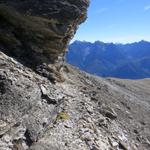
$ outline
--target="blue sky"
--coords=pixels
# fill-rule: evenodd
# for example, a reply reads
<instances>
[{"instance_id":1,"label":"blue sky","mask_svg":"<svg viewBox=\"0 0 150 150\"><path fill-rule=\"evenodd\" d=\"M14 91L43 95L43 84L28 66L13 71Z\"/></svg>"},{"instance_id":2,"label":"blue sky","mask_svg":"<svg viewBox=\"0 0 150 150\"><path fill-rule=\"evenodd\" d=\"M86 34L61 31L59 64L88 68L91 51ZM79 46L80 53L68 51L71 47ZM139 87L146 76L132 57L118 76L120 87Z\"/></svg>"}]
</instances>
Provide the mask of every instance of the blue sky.
<instances>
[{"instance_id":1,"label":"blue sky","mask_svg":"<svg viewBox=\"0 0 150 150\"><path fill-rule=\"evenodd\" d=\"M150 0L91 0L91 3L88 12L88 17L87 21L80 26L73 40L91 41L92 42L98 40L106 42L125 43L130 43L136 41L145 40L150 41Z\"/></svg>"}]
</instances>

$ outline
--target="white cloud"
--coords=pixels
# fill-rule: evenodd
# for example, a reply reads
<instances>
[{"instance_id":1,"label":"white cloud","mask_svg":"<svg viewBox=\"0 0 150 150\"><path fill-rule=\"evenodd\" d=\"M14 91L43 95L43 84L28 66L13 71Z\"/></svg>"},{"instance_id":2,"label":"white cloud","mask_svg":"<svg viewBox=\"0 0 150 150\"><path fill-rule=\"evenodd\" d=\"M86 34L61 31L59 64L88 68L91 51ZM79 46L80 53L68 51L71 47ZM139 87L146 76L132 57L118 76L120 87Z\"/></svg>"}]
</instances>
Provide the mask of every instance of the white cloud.
<instances>
[{"instance_id":1,"label":"white cloud","mask_svg":"<svg viewBox=\"0 0 150 150\"><path fill-rule=\"evenodd\" d=\"M150 5L146 5L148 6L145 6L144 10L146 11L150 10Z\"/></svg>"}]
</instances>

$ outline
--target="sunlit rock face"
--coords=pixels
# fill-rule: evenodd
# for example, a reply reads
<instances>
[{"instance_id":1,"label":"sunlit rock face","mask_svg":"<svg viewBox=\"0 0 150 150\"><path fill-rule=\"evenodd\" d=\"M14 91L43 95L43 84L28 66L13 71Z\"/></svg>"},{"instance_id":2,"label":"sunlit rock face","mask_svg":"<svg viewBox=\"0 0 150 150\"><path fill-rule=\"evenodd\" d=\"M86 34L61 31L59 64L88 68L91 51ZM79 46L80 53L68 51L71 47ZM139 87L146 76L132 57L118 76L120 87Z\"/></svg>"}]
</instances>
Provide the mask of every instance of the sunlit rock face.
<instances>
[{"instance_id":1,"label":"sunlit rock face","mask_svg":"<svg viewBox=\"0 0 150 150\"><path fill-rule=\"evenodd\" d=\"M86 20L87 14L87 9L89 2L88 0L0 0L0 47L3 52L21 60L22 62L32 66L36 66L45 63L49 64L54 63L58 60L58 57L63 55L67 48L69 42L75 33L79 24Z\"/></svg>"}]
</instances>

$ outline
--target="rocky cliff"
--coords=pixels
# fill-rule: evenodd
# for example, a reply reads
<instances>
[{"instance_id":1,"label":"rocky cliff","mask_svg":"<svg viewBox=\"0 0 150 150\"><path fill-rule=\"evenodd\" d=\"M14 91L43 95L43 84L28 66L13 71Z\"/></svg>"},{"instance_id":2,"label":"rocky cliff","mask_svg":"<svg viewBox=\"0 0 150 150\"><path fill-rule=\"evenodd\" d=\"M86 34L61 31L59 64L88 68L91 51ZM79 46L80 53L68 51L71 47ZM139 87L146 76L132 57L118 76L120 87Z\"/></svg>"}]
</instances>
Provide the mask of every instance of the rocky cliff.
<instances>
[{"instance_id":1,"label":"rocky cliff","mask_svg":"<svg viewBox=\"0 0 150 150\"><path fill-rule=\"evenodd\" d=\"M58 59L64 52L70 39L77 29L78 24L85 20L86 16L86 11L88 4L88 0L42 0L21 0L1 0L0 3L0 55L0 150L123 150L149 150L150 144L150 79L136 81L113 79L104 79L89 75L69 65L64 63L60 70L56 69L62 60ZM59 79L63 76L63 82L58 82L56 78ZM55 79L55 84L52 82L52 78Z\"/></svg>"},{"instance_id":2,"label":"rocky cliff","mask_svg":"<svg viewBox=\"0 0 150 150\"><path fill-rule=\"evenodd\" d=\"M23 63L35 69L49 77L48 72L44 73L43 68L46 70L52 70L52 68L46 64L52 64L56 63L58 59L61 59L65 52L68 44L71 39L75 33L78 26L81 23L86 19L86 13L88 5L88 0L80 0L76 1L70 0L60 0L62 1L54 0L22 0L0 0L0 23L1 21L0 28L0 47L3 52L9 55L14 57ZM58 71L58 67L55 71ZM42 68L38 66L42 66Z\"/></svg>"}]
</instances>

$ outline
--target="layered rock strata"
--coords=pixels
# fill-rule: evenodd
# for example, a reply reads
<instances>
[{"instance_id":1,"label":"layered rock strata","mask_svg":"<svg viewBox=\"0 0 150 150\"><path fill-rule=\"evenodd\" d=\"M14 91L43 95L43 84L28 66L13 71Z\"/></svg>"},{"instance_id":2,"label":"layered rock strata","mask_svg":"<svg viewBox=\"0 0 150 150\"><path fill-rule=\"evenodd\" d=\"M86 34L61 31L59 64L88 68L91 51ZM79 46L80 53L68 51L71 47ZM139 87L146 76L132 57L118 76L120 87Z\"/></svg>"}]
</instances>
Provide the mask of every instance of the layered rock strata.
<instances>
[{"instance_id":1,"label":"layered rock strata","mask_svg":"<svg viewBox=\"0 0 150 150\"><path fill-rule=\"evenodd\" d=\"M16 58L23 63L33 68L38 68L39 72L44 72L38 67L42 65L42 69L49 68L48 73L54 70L58 72L58 68L54 69L53 67L47 67L47 64L55 64L62 61L62 58L67 48L67 45L74 35L77 29L79 24L86 20L87 14L87 9L89 2L88 0L76 0L78 1L70 0L29 0L1 0L0 3L0 49L5 53Z\"/></svg>"}]
</instances>

